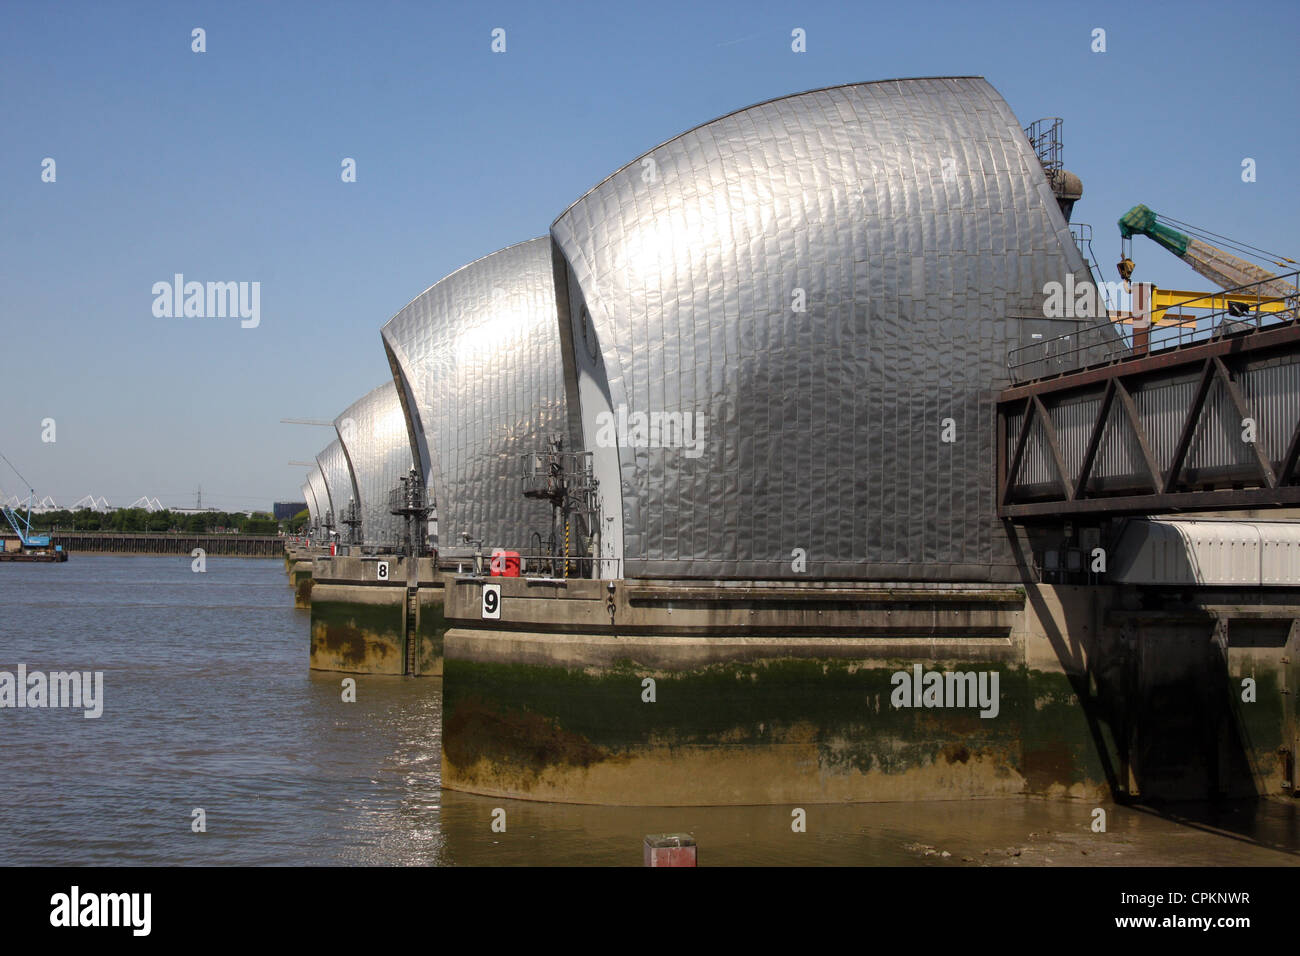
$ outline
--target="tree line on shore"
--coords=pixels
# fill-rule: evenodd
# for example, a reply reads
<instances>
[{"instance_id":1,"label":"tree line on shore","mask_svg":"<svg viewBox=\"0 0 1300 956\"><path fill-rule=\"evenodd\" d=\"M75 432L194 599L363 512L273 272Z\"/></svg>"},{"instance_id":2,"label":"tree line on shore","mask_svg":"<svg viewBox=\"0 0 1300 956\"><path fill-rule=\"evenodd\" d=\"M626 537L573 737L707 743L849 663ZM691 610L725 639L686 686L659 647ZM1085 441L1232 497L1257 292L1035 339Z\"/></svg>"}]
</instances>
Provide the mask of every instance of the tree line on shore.
<instances>
[{"instance_id":1,"label":"tree line on shore","mask_svg":"<svg viewBox=\"0 0 1300 956\"><path fill-rule=\"evenodd\" d=\"M142 508L123 508L106 512L84 509L74 511L62 509L31 514L32 530L76 532L173 533L201 534L220 533L234 533L254 535L277 535L282 525L269 512L254 512L250 515L240 512L231 513L214 511L186 514L163 510L150 512ZM284 523L285 530L293 531L297 516Z\"/></svg>"}]
</instances>

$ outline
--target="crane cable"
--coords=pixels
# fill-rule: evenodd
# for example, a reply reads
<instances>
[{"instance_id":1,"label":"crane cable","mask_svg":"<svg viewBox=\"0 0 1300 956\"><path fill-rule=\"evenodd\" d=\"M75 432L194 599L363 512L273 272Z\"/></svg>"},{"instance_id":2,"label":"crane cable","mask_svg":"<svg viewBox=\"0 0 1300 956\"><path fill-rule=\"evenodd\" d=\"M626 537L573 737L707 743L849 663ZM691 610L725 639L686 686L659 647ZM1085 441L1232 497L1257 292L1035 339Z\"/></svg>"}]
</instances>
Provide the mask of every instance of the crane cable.
<instances>
[{"instance_id":1,"label":"crane cable","mask_svg":"<svg viewBox=\"0 0 1300 956\"><path fill-rule=\"evenodd\" d=\"M28 487L29 491L34 491L31 487L27 480L5 456L0 452L0 457L9 467L23 482L24 486Z\"/></svg>"},{"instance_id":2,"label":"crane cable","mask_svg":"<svg viewBox=\"0 0 1300 956\"><path fill-rule=\"evenodd\" d=\"M1156 219L1176 227L1192 236L1214 244L1223 245L1238 252L1262 257L1281 267L1287 264L1296 265L1296 260L1281 254L1268 251L1260 248L1169 217L1157 214Z\"/></svg>"}]
</instances>

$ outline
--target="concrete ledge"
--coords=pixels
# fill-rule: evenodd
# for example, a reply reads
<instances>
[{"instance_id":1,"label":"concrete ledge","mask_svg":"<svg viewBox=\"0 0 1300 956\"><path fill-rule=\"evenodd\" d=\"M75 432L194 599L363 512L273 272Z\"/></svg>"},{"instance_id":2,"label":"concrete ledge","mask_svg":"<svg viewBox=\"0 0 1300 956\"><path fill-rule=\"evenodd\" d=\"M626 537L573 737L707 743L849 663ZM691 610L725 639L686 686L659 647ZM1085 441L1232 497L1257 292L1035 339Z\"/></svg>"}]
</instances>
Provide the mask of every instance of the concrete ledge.
<instances>
[{"instance_id":1,"label":"concrete ledge","mask_svg":"<svg viewBox=\"0 0 1300 956\"><path fill-rule=\"evenodd\" d=\"M1194 800L1286 793L1294 783L1297 628L1286 625L1300 610L1277 595L1207 594L1204 606L1118 586L1027 585L1023 588L803 588L615 582L573 581L542 588L519 579L458 577L447 584L442 783L449 789L502 797L616 805L689 805L985 798L1032 794L1098 801L1112 796ZM959 702L905 707L894 698L897 674L997 674L997 715L981 716ZM501 587L500 621L481 619L482 588L490 582ZM1256 689L1255 701L1242 702L1247 679Z\"/></svg>"},{"instance_id":2,"label":"concrete ledge","mask_svg":"<svg viewBox=\"0 0 1300 956\"><path fill-rule=\"evenodd\" d=\"M658 584L649 587L616 581L612 593L604 581L573 580L557 588L541 588L524 578L477 578L457 576L448 584L446 614L452 626L490 627L497 632L528 630L626 637L649 636L715 636L822 637L830 635L924 638L967 641L1007 638L1026 597L1021 589L994 588L961 590L777 588L673 586ZM487 625L481 618L482 589L487 583L501 587L501 617Z\"/></svg>"},{"instance_id":3,"label":"concrete ledge","mask_svg":"<svg viewBox=\"0 0 1300 956\"><path fill-rule=\"evenodd\" d=\"M314 580L343 584L358 584L400 588L420 585L441 586L444 575L435 568L430 558L421 558L417 563L405 557L396 555L384 556L333 556L325 555L314 558ZM388 576L386 580L379 579L379 566L382 562L387 566Z\"/></svg>"},{"instance_id":4,"label":"concrete ledge","mask_svg":"<svg viewBox=\"0 0 1300 956\"><path fill-rule=\"evenodd\" d=\"M1023 588L980 589L852 588L830 587L716 587L641 585L629 583L625 585L629 600L635 603L743 602L747 601L840 604L849 603L855 605L889 603L1005 605L1020 606L1024 600Z\"/></svg>"}]
</instances>

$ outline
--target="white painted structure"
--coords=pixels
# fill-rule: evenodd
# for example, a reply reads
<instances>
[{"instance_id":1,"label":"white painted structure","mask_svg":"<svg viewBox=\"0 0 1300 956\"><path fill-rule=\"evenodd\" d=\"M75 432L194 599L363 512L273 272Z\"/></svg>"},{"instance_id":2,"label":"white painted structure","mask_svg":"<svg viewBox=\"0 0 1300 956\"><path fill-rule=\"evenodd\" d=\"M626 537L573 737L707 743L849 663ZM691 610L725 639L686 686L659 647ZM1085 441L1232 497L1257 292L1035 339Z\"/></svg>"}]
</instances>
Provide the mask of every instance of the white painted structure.
<instances>
[{"instance_id":1,"label":"white painted structure","mask_svg":"<svg viewBox=\"0 0 1300 956\"><path fill-rule=\"evenodd\" d=\"M1226 519L1139 519L1130 522L1119 540L1110 578L1117 583L1145 585L1276 586L1300 586L1300 522L1243 521Z\"/></svg>"}]
</instances>

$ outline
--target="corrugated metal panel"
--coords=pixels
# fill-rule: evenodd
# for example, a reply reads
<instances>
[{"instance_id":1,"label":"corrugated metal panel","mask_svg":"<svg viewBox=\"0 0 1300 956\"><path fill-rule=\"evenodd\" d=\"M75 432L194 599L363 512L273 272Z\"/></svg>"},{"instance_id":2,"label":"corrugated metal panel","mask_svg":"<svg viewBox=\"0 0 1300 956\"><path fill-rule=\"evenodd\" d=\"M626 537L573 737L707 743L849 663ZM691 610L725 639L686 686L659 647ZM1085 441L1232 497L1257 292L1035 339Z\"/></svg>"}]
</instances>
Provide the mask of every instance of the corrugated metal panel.
<instances>
[{"instance_id":1,"label":"corrugated metal panel","mask_svg":"<svg viewBox=\"0 0 1300 956\"><path fill-rule=\"evenodd\" d=\"M1092 427L1100 407L1100 398L1089 398L1084 400L1064 402L1049 411L1058 437L1058 441L1069 475L1076 475L1080 469Z\"/></svg>"},{"instance_id":2,"label":"corrugated metal panel","mask_svg":"<svg viewBox=\"0 0 1300 956\"><path fill-rule=\"evenodd\" d=\"M546 450L548 439L568 430L550 239L540 238L511 246L471 263L434 284L389 321L381 332L396 373L396 386L405 391L409 430L417 439L417 453L435 502L443 552L462 546L462 531L482 541L486 547L526 549L535 530L545 539L552 521L548 503L523 497L519 463L523 454Z\"/></svg>"},{"instance_id":3,"label":"corrugated metal panel","mask_svg":"<svg viewBox=\"0 0 1300 956\"><path fill-rule=\"evenodd\" d=\"M367 546L394 547L400 542L404 528L403 519L390 513L389 498L412 467L413 461L406 421L395 383L389 381L368 393L343 412L334 422L356 482L362 522L360 530L361 543Z\"/></svg>"},{"instance_id":4,"label":"corrugated metal panel","mask_svg":"<svg viewBox=\"0 0 1300 956\"><path fill-rule=\"evenodd\" d=\"M1238 383L1245 400L1257 419L1260 440L1271 461L1280 462L1284 456L1293 429L1300 418L1300 361L1289 359L1285 361L1250 368L1239 374Z\"/></svg>"},{"instance_id":5,"label":"corrugated metal panel","mask_svg":"<svg viewBox=\"0 0 1300 956\"><path fill-rule=\"evenodd\" d=\"M1092 475L1098 485L1124 480L1136 480L1142 457L1139 443L1130 423L1116 402L1112 406L1100 443Z\"/></svg>"},{"instance_id":6,"label":"corrugated metal panel","mask_svg":"<svg viewBox=\"0 0 1300 956\"><path fill-rule=\"evenodd\" d=\"M1300 586L1300 525L1280 522L1257 522L1224 520L1144 519L1130 522L1115 551L1111 577L1116 583L1148 585L1269 586Z\"/></svg>"},{"instance_id":7,"label":"corrugated metal panel","mask_svg":"<svg viewBox=\"0 0 1300 956\"><path fill-rule=\"evenodd\" d=\"M1221 382L1216 382L1209 393L1195 436L1189 448L1185 467L1187 481L1195 483L1199 470L1235 466L1248 467L1253 461L1251 449L1242 439L1243 423Z\"/></svg>"},{"instance_id":8,"label":"corrugated metal panel","mask_svg":"<svg viewBox=\"0 0 1300 956\"><path fill-rule=\"evenodd\" d=\"M1013 556L995 516L992 390L1007 382L1006 351L1022 340L1019 315L1041 322L1044 284L1090 277L1017 118L990 85L980 78L935 78L852 85L800 94L739 111L679 136L618 171L571 206L553 225L574 348L565 356L568 387L581 401L582 442L594 455L604 503L605 530L629 576L822 577L957 580L1018 579ZM604 449L597 440L610 415L688 415L705 429L701 452L628 440ZM957 441L940 440L944 419L954 420ZM792 565L795 548L806 554L806 573Z\"/></svg>"},{"instance_id":9,"label":"corrugated metal panel","mask_svg":"<svg viewBox=\"0 0 1300 956\"><path fill-rule=\"evenodd\" d=\"M1261 581L1263 585L1280 586L1295 586L1300 584L1300 525L1272 523L1261 534Z\"/></svg>"},{"instance_id":10,"label":"corrugated metal panel","mask_svg":"<svg viewBox=\"0 0 1300 956\"><path fill-rule=\"evenodd\" d=\"M1046 438L1046 431L1041 420L1036 417L1030 427L1017 479L1017 486L1022 491L1032 493L1059 493L1061 488L1057 468ZM1023 416L1018 416L1019 420L1018 425L1023 425ZM1017 430L1011 441L1015 441L1019 434Z\"/></svg>"},{"instance_id":11,"label":"corrugated metal panel","mask_svg":"<svg viewBox=\"0 0 1300 956\"><path fill-rule=\"evenodd\" d=\"M1185 540L1174 526L1162 523L1144 522L1133 522L1128 527L1119 545L1111 568L1113 577L1118 583L1137 584L1192 584L1195 579Z\"/></svg>"},{"instance_id":12,"label":"corrugated metal panel","mask_svg":"<svg viewBox=\"0 0 1300 956\"><path fill-rule=\"evenodd\" d=\"M1194 399L1197 383L1195 375L1184 379L1141 388L1134 393L1134 401L1153 453L1163 473L1168 472L1188 410Z\"/></svg>"}]
</instances>

